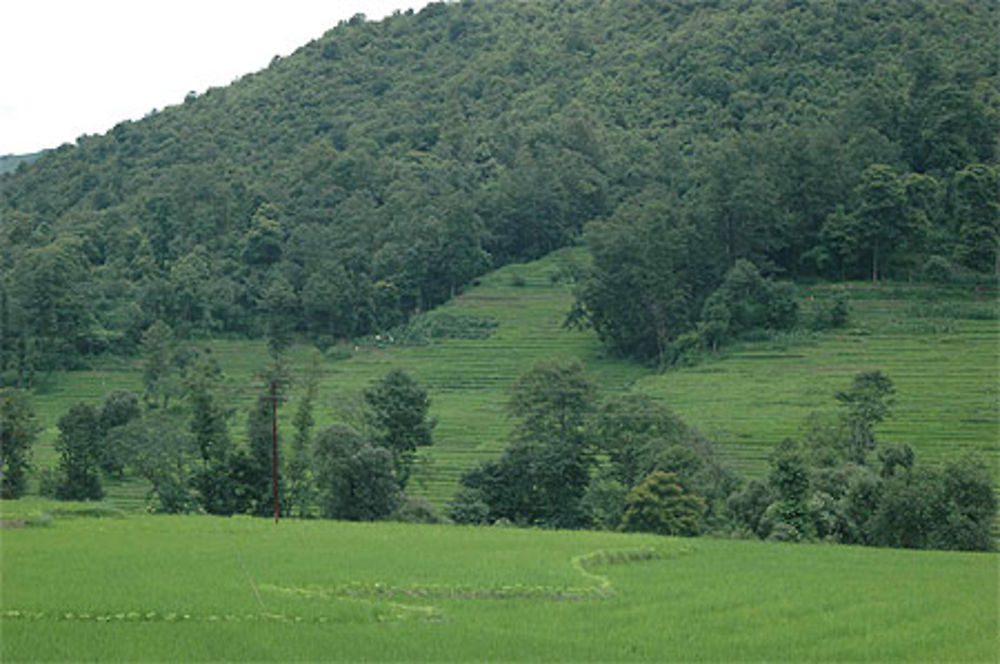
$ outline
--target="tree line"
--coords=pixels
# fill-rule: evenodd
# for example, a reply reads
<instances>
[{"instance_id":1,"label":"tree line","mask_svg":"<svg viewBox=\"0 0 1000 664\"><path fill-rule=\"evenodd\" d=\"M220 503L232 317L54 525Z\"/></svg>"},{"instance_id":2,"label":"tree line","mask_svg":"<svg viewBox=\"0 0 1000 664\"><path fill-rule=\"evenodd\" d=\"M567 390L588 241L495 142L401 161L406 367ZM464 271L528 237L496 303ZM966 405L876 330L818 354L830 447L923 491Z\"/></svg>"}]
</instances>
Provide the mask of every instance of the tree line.
<instances>
[{"instance_id":1,"label":"tree line","mask_svg":"<svg viewBox=\"0 0 1000 664\"><path fill-rule=\"evenodd\" d=\"M560 3L439 3L372 23L358 15L256 74L115 128L48 152L0 178L0 379L5 385L31 385L35 372L77 366L98 353L138 353L143 335L157 319L189 338L220 333L260 337L279 331L323 344L386 330L442 302L489 268L537 257L564 245L586 241L595 257L579 296L579 309L614 350L647 359L702 327L706 346L718 344L735 314L708 300L735 266L749 260L765 278L896 279L997 273L996 60L985 55L999 26L991 2L895 0L880 3L777 0L761 2L660 3L574 0Z\"/></svg>"},{"instance_id":2,"label":"tree line","mask_svg":"<svg viewBox=\"0 0 1000 664\"><path fill-rule=\"evenodd\" d=\"M160 334L144 336L144 394L118 389L107 394L100 405L78 402L59 418L55 445L59 459L55 468L35 468L41 494L63 500L102 500L105 479L139 476L150 484L150 509L167 513L195 511L223 515L244 513L262 516L274 513L272 444L276 441L281 449L278 491L280 514L288 516L367 520L385 518L399 509L430 514L425 501L405 495L417 449L432 444L435 421L427 415L430 403L426 390L404 371L393 370L374 382L360 395L360 406L352 417L314 433L317 375L308 373L303 377L302 394L292 420L293 435L289 444L282 440L276 426L277 411L284 404L292 379L278 353L259 375L260 391L246 416L245 434L233 433L230 423L237 414L226 405L220 367L209 351L175 342L162 322L153 328ZM0 439L2 455L2 497L18 498L26 491L32 446L39 430L26 390L0 389Z\"/></svg>"},{"instance_id":3,"label":"tree line","mask_svg":"<svg viewBox=\"0 0 1000 664\"><path fill-rule=\"evenodd\" d=\"M919 464L910 445L879 441L875 427L891 414L895 391L891 379L878 371L855 375L850 385L834 394L841 411L829 421L814 416L801 440L785 440L772 451L767 478L746 480L730 469L712 441L645 394L603 395L579 362L539 362L513 385L507 407L516 424L509 445L499 457L465 471L443 517L427 501L405 494L417 450L433 443L427 391L402 370L392 370L365 389L357 413L313 434L316 378L307 376L294 418L292 442L283 444L279 494L282 515L360 520L451 521L464 524L603 529L685 536L757 537L773 541L817 541L910 548L993 550L992 528L998 508L990 470L982 460L969 455L934 466ZM217 364L205 353L192 353L179 369L183 386L173 406L125 391L110 392L100 406L76 403L58 421L59 468L38 474L42 493L61 499L94 500L103 497L102 478L132 472L150 482L152 504L157 511L269 515L273 512L271 438L275 393L265 388L247 415L246 436L236 441L229 431L230 414L219 404ZM16 498L25 491L31 444L38 430L25 392L5 387L0 393L0 432L3 498ZM267 383L288 385L272 365Z\"/></svg>"},{"instance_id":4,"label":"tree line","mask_svg":"<svg viewBox=\"0 0 1000 664\"><path fill-rule=\"evenodd\" d=\"M995 548L991 531L998 509L989 467L975 456L965 456L936 467L918 464L913 449L905 444L884 444L876 438L876 425L890 415L894 391L891 379L878 371L857 374L848 387L834 394L841 411L830 422L813 417L803 441L785 440L772 453L766 480L744 479L731 470L710 440L686 424L664 406L641 394L602 397L580 363L541 363L519 380L508 405L518 423L512 443L497 460L486 462L464 474L447 513L457 522L482 524L504 522L525 526L622 530L688 536L708 534L785 541L820 541L892 547L985 550Z\"/></svg>"}]
</instances>

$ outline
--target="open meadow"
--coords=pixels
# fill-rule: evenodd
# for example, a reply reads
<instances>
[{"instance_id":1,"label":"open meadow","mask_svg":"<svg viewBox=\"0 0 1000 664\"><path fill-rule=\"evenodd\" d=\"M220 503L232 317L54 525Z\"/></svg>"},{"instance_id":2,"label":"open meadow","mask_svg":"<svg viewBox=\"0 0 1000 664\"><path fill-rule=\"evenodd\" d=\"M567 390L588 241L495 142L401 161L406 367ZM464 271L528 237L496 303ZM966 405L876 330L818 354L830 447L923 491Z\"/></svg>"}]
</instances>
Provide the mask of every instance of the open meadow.
<instances>
[{"instance_id":1,"label":"open meadow","mask_svg":"<svg viewBox=\"0 0 1000 664\"><path fill-rule=\"evenodd\" d=\"M291 439L291 422L306 370L317 370L321 378L315 414L318 428L357 413L358 395L365 386L394 367L403 368L429 389L432 415L437 421L434 447L421 449L410 490L440 506L450 498L463 471L499 453L507 443L511 424L504 407L514 380L540 359L579 358L606 393L634 390L648 393L676 411L683 419L718 440L723 454L739 472L760 477L765 473L768 452L786 437L798 437L809 414L836 412L835 390L846 388L855 373L880 369L893 380L896 390L894 414L878 428L883 441L910 443L921 460L936 461L972 450L999 461L997 305L993 296L976 294L972 286L938 291L921 285L853 283L847 287L852 315L847 328L822 332L799 332L756 342L741 342L695 364L659 372L635 363L608 357L593 332L565 329L562 324L573 300L572 285L561 279L570 264L586 260L582 251L567 249L530 264L511 265L491 273L431 315L447 314L496 321L496 328L488 338L434 339L424 345L404 345L388 338L368 339L356 346L334 346L321 356L314 348L296 347L289 356L295 383L280 418L285 440ZM108 360L88 370L49 375L32 400L45 430L35 456L40 467L55 463L56 420L78 399L97 405L110 388L141 390L140 360ZM224 396L234 413L229 426L237 439L245 435L246 413L262 384L254 377L268 360L264 342L213 340L196 343L210 347L225 371ZM126 508L141 507L145 493L142 483L128 482L109 485L111 502ZM812 302L831 297L834 286L799 287L804 315Z\"/></svg>"},{"instance_id":2,"label":"open meadow","mask_svg":"<svg viewBox=\"0 0 1000 664\"><path fill-rule=\"evenodd\" d=\"M265 519L123 514L85 504L57 504L28 499L4 504L0 657L4 662L45 661L543 660L564 661L997 661L997 555L677 538L607 533L287 520L277 525Z\"/></svg>"}]
</instances>

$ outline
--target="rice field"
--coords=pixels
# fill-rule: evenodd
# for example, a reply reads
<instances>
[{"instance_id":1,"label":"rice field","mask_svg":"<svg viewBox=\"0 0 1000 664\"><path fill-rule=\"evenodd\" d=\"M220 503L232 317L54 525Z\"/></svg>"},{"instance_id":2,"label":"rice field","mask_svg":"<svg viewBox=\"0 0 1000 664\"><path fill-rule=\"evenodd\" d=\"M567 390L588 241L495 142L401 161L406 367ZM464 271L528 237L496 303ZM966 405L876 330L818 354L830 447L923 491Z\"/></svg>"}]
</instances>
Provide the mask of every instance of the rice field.
<instances>
[{"instance_id":1,"label":"rice field","mask_svg":"<svg viewBox=\"0 0 1000 664\"><path fill-rule=\"evenodd\" d=\"M264 519L143 515L26 500L3 504L0 613L1 661L511 661L935 661L993 662L997 660L997 555L658 537L650 535L288 520L276 525ZM46 521L42 517L58 507L64 512Z\"/></svg>"}]
</instances>

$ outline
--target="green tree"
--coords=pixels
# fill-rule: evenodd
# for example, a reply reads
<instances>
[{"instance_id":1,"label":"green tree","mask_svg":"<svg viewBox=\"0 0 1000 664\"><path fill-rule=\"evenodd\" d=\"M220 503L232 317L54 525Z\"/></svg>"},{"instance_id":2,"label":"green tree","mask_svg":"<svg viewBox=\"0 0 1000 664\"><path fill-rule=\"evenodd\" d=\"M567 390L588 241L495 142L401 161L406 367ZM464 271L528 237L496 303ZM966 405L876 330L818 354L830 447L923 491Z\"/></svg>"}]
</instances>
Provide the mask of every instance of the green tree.
<instances>
[{"instance_id":1,"label":"green tree","mask_svg":"<svg viewBox=\"0 0 1000 664\"><path fill-rule=\"evenodd\" d=\"M671 472L655 471L627 495L625 511L622 520L622 529L631 532L650 532L665 535L695 536L699 533L702 517L705 511L704 499L685 491Z\"/></svg>"},{"instance_id":2,"label":"green tree","mask_svg":"<svg viewBox=\"0 0 1000 664\"><path fill-rule=\"evenodd\" d=\"M426 390L404 370L394 369L370 385L364 392L364 398L368 408L367 420L373 431L373 440L376 446L389 450L392 454L395 473L400 489L405 488L410 475L410 470L418 448L433 445L432 431L436 423L429 415L430 400Z\"/></svg>"},{"instance_id":3,"label":"green tree","mask_svg":"<svg viewBox=\"0 0 1000 664\"><path fill-rule=\"evenodd\" d=\"M567 322L592 324L599 337L612 351L622 355L646 360L666 358L671 343L694 328L703 300L716 285L718 257L710 255L710 249L695 227L682 217L678 202L668 194L651 189L636 200L622 205L610 221L587 224L585 238L593 256L593 268L578 286L574 308Z\"/></svg>"},{"instance_id":4,"label":"green tree","mask_svg":"<svg viewBox=\"0 0 1000 664\"><path fill-rule=\"evenodd\" d=\"M835 396L845 409L843 418L848 430L848 444L851 458L854 462L864 465L868 452L874 449L877 443L873 427L890 414L895 391L891 380L879 371L857 374L853 379L851 385L848 389L836 392Z\"/></svg>"},{"instance_id":5,"label":"green tree","mask_svg":"<svg viewBox=\"0 0 1000 664\"><path fill-rule=\"evenodd\" d=\"M194 480L202 507L210 513L229 514L234 510L234 488L230 479L230 457L232 449L227 422L229 414L219 402L218 390L222 375L219 365L206 350L195 355L184 371L184 385L190 413L189 430L197 450L200 463Z\"/></svg>"},{"instance_id":6,"label":"green tree","mask_svg":"<svg viewBox=\"0 0 1000 664\"><path fill-rule=\"evenodd\" d=\"M714 323L726 322L725 335L736 335L753 329L788 329L796 325L798 308L793 297L793 287L786 283L777 283L763 277L757 267L748 260L739 259L727 273L723 283L706 300L702 312L702 320Z\"/></svg>"},{"instance_id":7,"label":"green tree","mask_svg":"<svg viewBox=\"0 0 1000 664\"><path fill-rule=\"evenodd\" d=\"M199 506L199 495L196 490L199 477L198 453L194 437L184 423L184 413L175 408L169 411L159 409L132 420L110 433L118 448L127 450L127 458L137 473L151 483L155 510L166 513L183 513L194 511Z\"/></svg>"},{"instance_id":8,"label":"green tree","mask_svg":"<svg viewBox=\"0 0 1000 664\"><path fill-rule=\"evenodd\" d=\"M141 347L143 362L143 379L144 391L143 398L147 406L167 408L174 389L171 380L175 348L174 335L170 326L158 319L143 333Z\"/></svg>"},{"instance_id":9,"label":"green tree","mask_svg":"<svg viewBox=\"0 0 1000 664\"><path fill-rule=\"evenodd\" d=\"M59 435L56 442L56 448L60 456L60 481L56 491L56 497L62 500L100 500L104 494L99 470L101 434L98 409L84 403L75 403L58 421Z\"/></svg>"},{"instance_id":10,"label":"green tree","mask_svg":"<svg viewBox=\"0 0 1000 664\"><path fill-rule=\"evenodd\" d=\"M249 502L254 514L261 516L273 514L274 504L272 485L272 426L273 422L272 403L272 396L269 389L265 389L258 396L248 415L247 436L249 452L245 472L245 481L240 490ZM282 482L279 486L279 501L282 487Z\"/></svg>"},{"instance_id":11,"label":"green tree","mask_svg":"<svg viewBox=\"0 0 1000 664\"><path fill-rule=\"evenodd\" d=\"M243 237L243 253L242 257L245 263L251 266L267 266L275 263L282 257L284 237L280 220L281 214L275 205L267 203L262 203L255 212L251 220L251 227Z\"/></svg>"},{"instance_id":12,"label":"green tree","mask_svg":"<svg viewBox=\"0 0 1000 664\"><path fill-rule=\"evenodd\" d=\"M676 445L686 445L691 434L689 428L670 410L654 401L648 395L629 394L608 398L603 401L588 426L588 435L597 449L608 456L608 472L625 487L631 489L656 470L667 450Z\"/></svg>"},{"instance_id":13,"label":"green tree","mask_svg":"<svg viewBox=\"0 0 1000 664\"><path fill-rule=\"evenodd\" d=\"M22 496L26 488L26 472L30 467L33 446L39 429L32 406L25 391L11 388L1 388L0 393L0 499L15 499Z\"/></svg>"},{"instance_id":14,"label":"green tree","mask_svg":"<svg viewBox=\"0 0 1000 664\"><path fill-rule=\"evenodd\" d=\"M335 425L320 432L316 436L314 457L321 515L328 518L362 521L382 519L390 515L399 503L401 494L398 481L394 473L394 460L391 452L385 448L374 446L355 430L345 425Z\"/></svg>"},{"instance_id":15,"label":"green tree","mask_svg":"<svg viewBox=\"0 0 1000 664\"><path fill-rule=\"evenodd\" d=\"M786 438L771 455L770 463L771 467L768 477L768 485L776 499L768 508L763 518L770 522L764 528L772 535L777 534L781 539L789 538L794 540L807 539L814 535L807 505L807 500L809 496L810 480L808 461L801 446L793 441Z\"/></svg>"},{"instance_id":16,"label":"green tree","mask_svg":"<svg viewBox=\"0 0 1000 664\"><path fill-rule=\"evenodd\" d=\"M127 451L117 444L118 440L114 434L115 430L136 419L141 418L142 413L138 396L133 392L126 390L115 390L107 394L99 412L99 424L101 437L100 454L100 466L103 472L110 475L122 476L127 458Z\"/></svg>"},{"instance_id":17,"label":"green tree","mask_svg":"<svg viewBox=\"0 0 1000 664\"><path fill-rule=\"evenodd\" d=\"M964 265L982 272L993 270L994 274L1000 275L1000 177L996 168L986 164L970 164L955 174L953 183L954 193L954 213L959 239L958 252L959 258Z\"/></svg>"},{"instance_id":18,"label":"green tree","mask_svg":"<svg viewBox=\"0 0 1000 664\"><path fill-rule=\"evenodd\" d=\"M565 362L540 362L519 378L512 391L508 409L519 420L515 432L515 440L496 461L487 462L465 473L460 481L464 490L452 507L452 514L476 514L477 510L469 508L481 504L487 506L486 521L505 519L519 524L569 528L581 527L588 520L580 504L589 482L592 462L587 452L588 440L585 424L596 405L597 391L596 385L578 361Z\"/></svg>"},{"instance_id":19,"label":"green tree","mask_svg":"<svg viewBox=\"0 0 1000 664\"><path fill-rule=\"evenodd\" d=\"M906 196L904 185L891 166L883 164L872 164L862 172L860 181L855 189L856 207L855 211L861 241L866 244L871 256L871 273L873 282L877 282L881 274L885 272L890 259L903 241L908 228Z\"/></svg>"},{"instance_id":20,"label":"green tree","mask_svg":"<svg viewBox=\"0 0 1000 664\"><path fill-rule=\"evenodd\" d=\"M513 387L508 405L509 412L519 419L517 434L520 439L541 444L555 444L580 448L585 444L585 421L596 406L597 386L578 360L565 361L541 361L520 377Z\"/></svg>"},{"instance_id":21,"label":"green tree","mask_svg":"<svg viewBox=\"0 0 1000 664\"><path fill-rule=\"evenodd\" d=\"M966 455L954 461L950 461L945 464L943 471L944 497L948 505L948 517L944 523L938 523L937 545L947 549L992 551L996 549L993 531L998 509L998 502L994 487L994 480L989 466L980 459L972 455Z\"/></svg>"},{"instance_id":22,"label":"green tree","mask_svg":"<svg viewBox=\"0 0 1000 664\"><path fill-rule=\"evenodd\" d=\"M309 515L316 496L315 476L312 469L312 429L315 423L313 409L318 383L318 376L314 371L307 374L304 393L301 395L293 421L295 432L292 442L290 457L287 462L288 491L290 504L289 509L298 516L304 517Z\"/></svg>"}]
</instances>

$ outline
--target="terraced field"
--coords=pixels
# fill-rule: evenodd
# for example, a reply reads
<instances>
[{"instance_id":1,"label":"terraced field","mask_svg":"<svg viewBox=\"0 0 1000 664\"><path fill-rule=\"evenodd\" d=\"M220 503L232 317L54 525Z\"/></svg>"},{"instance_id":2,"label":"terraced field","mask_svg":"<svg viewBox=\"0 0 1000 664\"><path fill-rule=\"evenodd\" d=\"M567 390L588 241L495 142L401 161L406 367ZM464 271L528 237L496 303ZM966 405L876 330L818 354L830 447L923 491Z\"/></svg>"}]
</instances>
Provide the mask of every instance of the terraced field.
<instances>
[{"instance_id":1,"label":"terraced field","mask_svg":"<svg viewBox=\"0 0 1000 664\"><path fill-rule=\"evenodd\" d=\"M3 531L0 661L42 661L780 661L997 661L997 555L701 539L689 540L634 534L287 520L276 526L266 519L118 514L104 509L99 519L91 507L24 500L0 503ZM38 517L57 508L65 511L46 522Z\"/></svg>"},{"instance_id":2,"label":"terraced field","mask_svg":"<svg viewBox=\"0 0 1000 664\"><path fill-rule=\"evenodd\" d=\"M922 288L887 287L853 284L852 323L846 330L825 333L805 342L744 344L714 360L699 365L641 379L635 387L669 403L683 418L722 442L738 467L750 474L762 474L770 449L786 437L798 438L810 413L834 413L837 408L833 393L848 386L855 373L880 370L891 378L896 390L894 412L878 429L880 440L912 444L921 459L936 461L971 450L1000 458L998 371L998 325L995 317L996 303L953 297L944 305L927 304Z\"/></svg>"},{"instance_id":3,"label":"terraced field","mask_svg":"<svg viewBox=\"0 0 1000 664\"><path fill-rule=\"evenodd\" d=\"M352 347L336 347L317 360L314 349L299 347L290 354L293 371L301 375L309 366L317 368L322 378L316 412L319 427L356 410L360 389L393 367L402 367L430 389L433 415L438 421L434 447L423 450L410 489L440 505L448 500L462 471L502 450L511 426L503 408L513 381L539 359L579 357L607 392L635 389L651 394L677 411L685 420L715 437L738 470L753 474L763 474L768 451L784 438L798 436L809 413L835 411L834 391L846 387L856 372L879 369L891 376L897 390L895 414L878 431L884 440L911 443L923 459L935 460L969 449L1000 457L998 430L998 332L995 302L957 288L938 303L930 302L927 289L918 286L850 284L852 319L847 330L793 336L784 340L740 344L694 366L658 373L646 367L606 357L593 333L564 329L561 324L572 301L571 285L557 279L567 261L582 259L578 250L564 250L535 263L509 266L492 273L442 308L442 312L494 318L498 325L489 339L443 339L424 346L402 346L384 339ZM34 400L46 431L36 456L41 465L54 462L55 421L77 399L97 404L111 388L139 389L139 364L115 360L92 371L53 375ZM229 425L235 436L243 435L246 412L259 386L253 376L267 360L263 343L215 340L207 343L226 371L224 394L235 414ZM112 499L128 508L142 504L143 486L127 482L109 488ZM283 410L283 429L288 432L302 383ZM802 290L803 298L829 296L830 286Z\"/></svg>"}]
</instances>

